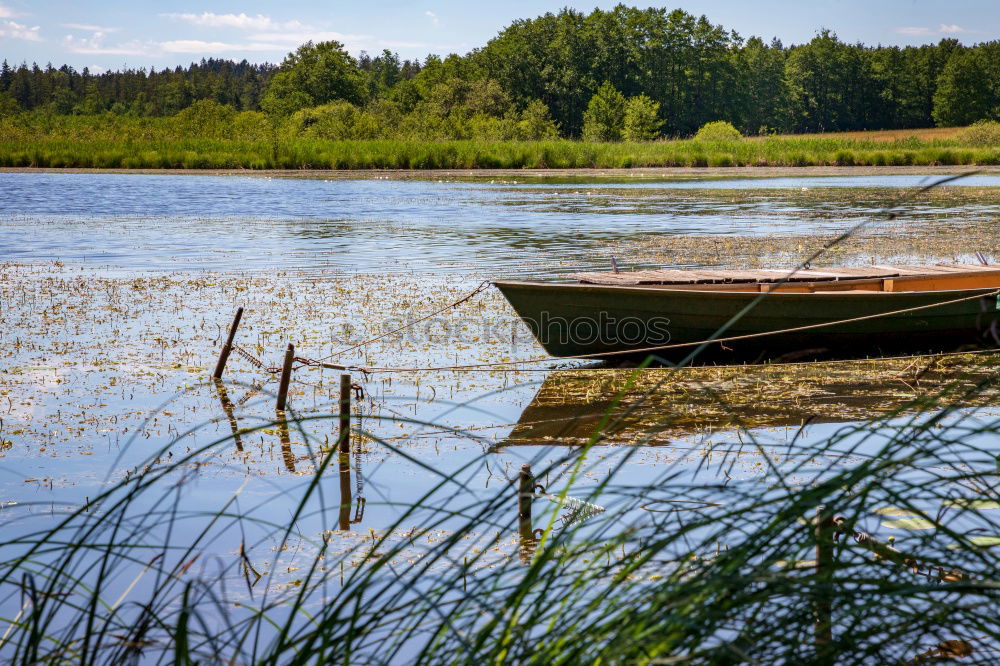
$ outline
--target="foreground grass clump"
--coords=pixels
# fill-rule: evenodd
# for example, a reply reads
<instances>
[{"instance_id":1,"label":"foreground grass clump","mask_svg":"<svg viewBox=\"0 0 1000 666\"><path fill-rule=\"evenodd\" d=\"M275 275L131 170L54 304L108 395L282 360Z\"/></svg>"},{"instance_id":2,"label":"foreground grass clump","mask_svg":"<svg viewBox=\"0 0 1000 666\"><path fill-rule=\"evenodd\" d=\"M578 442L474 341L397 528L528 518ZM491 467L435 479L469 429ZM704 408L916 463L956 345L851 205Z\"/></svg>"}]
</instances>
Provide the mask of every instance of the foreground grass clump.
<instances>
[{"instance_id":1,"label":"foreground grass clump","mask_svg":"<svg viewBox=\"0 0 1000 666\"><path fill-rule=\"evenodd\" d=\"M991 444L1000 433L1000 420L984 411L970 417L964 410L993 404L982 392L996 382L991 376L922 393L898 412L840 429L824 440L773 451L757 442L749 429L698 464L700 479L686 462L667 463L641 482L621 472L640 448L626 449L617 466L604 470L594 447L613 417L552 464L535 464L535 475L548 486L534 503L534 522L517 515L517 485L503 483L486 497L473 498L464 484L470 469L436 473L425 494L390 528L357 540L348 551L333 546L349 526L353 470L337 450L312 439L315 473L269 497L259 487L210 505L189 497L202 472L192 462L231 440L209 442L111 485L102 494L43 523L32 513L49 507L45 499L4 515L5 542L0 549L0 652L14 663L539 663L925 663L916 658L958 645L967 654L990 656L1000 638L1000 623L988 609L998 602L997 462ZM302 417L289 413L290 425L305 437L305 421L335 419L334 415ZM290 513L276 521L268 507L291 498ZM403 456L407 451L369 436L366 443ZM753 474L742 471L747 454L760 459ZM651 434L674 419L668 408ZM275 423L240 430L245 438ZM489 465L488 453L468 466ZM671 381L669 372L646 390ZM704 473L714 473L719 483L705 483Z\"/></svg>"},{"instance_id":2,"label":"foreground grass clump","mask_svg":"<svg viewBox=\"0 0 1000 666\"><path fill-rule=\"evenodd\" d=\"M860 166L959 165L1000 165L1000 141L988 127L980 125L960 133L900 136L889 140L879 134L866 139L865 134L788 136L743 139L717 126L709 136L686 140L646 142L585 142L568 140L510 141L473 139L429 141L410 138L335 141L291 135L271 129L263 114L235 114L230 128L197 122L197 118L133 118L110 115L73 117L21 114L0 119L0 166L48 168L265 169L468 169L491 168L596 168L856 165Z\"/></svg>"}]
</instances>

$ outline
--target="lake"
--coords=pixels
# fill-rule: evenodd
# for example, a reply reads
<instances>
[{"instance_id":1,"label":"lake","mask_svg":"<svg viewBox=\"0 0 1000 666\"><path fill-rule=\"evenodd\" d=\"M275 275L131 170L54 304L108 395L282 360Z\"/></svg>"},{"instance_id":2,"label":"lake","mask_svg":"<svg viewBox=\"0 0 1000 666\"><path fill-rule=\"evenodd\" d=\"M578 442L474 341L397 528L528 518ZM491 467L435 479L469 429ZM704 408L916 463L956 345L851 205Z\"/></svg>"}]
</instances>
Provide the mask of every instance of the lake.
<instances>
[{"instance_id":1,"label":"lake","mask_svg":"<svg viewBox=\"0 0 1000 666\"><path fill-rule=\"evenodd\" d=\"M711 511L754 495L758 520L784 488L808 489L879 457L888 446L900 458L925 456L921 437L900 438L900 431L923 419L934 396L961 396L935 426L936 437L964 448L891 477L916 489L927 482L927 469L994 464L996 404L993 354L940 361L863 361L814 366L632 370L549 360L497 292L481 283L513 276L555 280L572 271L654 267L790 267L846 229L860 225L853 238L829 250L815 265L974 260L975 251L999 261L1000 175L973 176L917 195L927 176L858 176L751 178L562 179L493 177L413 179L110 174L0 173L0 519L10 543L0 549L9 561L48 529L107 532L100 516L122 516L137 547L106 594L154 594L142 568L157 552L204 580L229 583L228 601L252 607L262 595L295 596L319 552L340 557L339 586L380 550L395 567L417 567L429 550L453 537L490 572L523 560L534 529L518 530L515 484L522 465L529 464L549 497L536 500L535 529L550 520L580 528L573 539L617 538L637 550L646 542L631 534L664 530L680 501ZM277 366L289 341L299 356L350 366L355 385L351 456L337 460L339 370L301 367L294 372L287 423L274 417L275 376L247 359ZM926 534L904 520L948 506L928 492L900 513L871 513L857 525L872 534L931 550ZM236 340L247 354L231 356L223 385L209 377L236 307L247 309ZM24 612L20 586L0 578L0 617ZM600 507L599 517L552 513L562 492ZM953 524L981 537L1000 535L982 510ZM69 572L84 580L100 553L80 553ZM900 505L896 487L868 498L872 510ZM578 456L608 413L613 425L584 458ZM450 555L431 568L444 578L464 561ZM313 612L339 596L328 589L305 604ZM455 371L441 367L513 362L510 366ZM469 520L486 505L491 511L470 530ZM175 551L197 540L198 557ZM707 522L691 532L696 539L712 532ZM301 499L317 478L319 496ZM250 586L249 569L262 575Z\"/></svg>"}]
</instances>

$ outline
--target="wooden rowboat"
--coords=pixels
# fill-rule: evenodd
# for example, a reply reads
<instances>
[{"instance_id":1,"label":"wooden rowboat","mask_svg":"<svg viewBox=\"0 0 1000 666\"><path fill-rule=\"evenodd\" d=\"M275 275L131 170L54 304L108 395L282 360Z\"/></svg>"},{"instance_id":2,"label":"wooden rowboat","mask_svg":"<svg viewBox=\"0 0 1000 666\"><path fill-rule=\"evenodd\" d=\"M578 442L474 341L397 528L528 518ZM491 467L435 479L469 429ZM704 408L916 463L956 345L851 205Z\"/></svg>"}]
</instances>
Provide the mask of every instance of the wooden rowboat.
<instances>
[{"instance_id":1,"label":"wooden rowboat","mask_svg":"<svg viewBox=\"0 0 1000 666\"><path fill-rule=\"evenodd\" d=\"M495 283L547 352L556 357L607 358L653 355L670 360L684 359L698 348L700 360L741 360L767 358L856 357L1000 346L1000 267L963 264L944 264L932 266L881 266L795 270L672 270L573 274L576 283L500 281Z\"/></svg>"}]
</instances>

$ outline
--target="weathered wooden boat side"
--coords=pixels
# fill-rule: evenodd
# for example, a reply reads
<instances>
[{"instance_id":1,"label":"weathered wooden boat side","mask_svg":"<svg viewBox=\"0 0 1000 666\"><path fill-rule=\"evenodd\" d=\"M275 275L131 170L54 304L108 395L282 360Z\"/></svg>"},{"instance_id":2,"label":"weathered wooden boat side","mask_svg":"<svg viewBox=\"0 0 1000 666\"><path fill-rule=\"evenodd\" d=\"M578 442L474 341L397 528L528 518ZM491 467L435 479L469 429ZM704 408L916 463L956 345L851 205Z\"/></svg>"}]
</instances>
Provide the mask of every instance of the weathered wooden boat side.
<instances>
[{"instance_id":1,"label":"weathered wooden boat side","mask_svg":"<svg viewBox=\"0 0 1000 666\"><path fill-rule=\"evenodd\" d=\"M721 288L660 285L569 284L513 281L495 283L549 354L556 356L604 357L654 348L658 356L683 359L697 344L713 337L737 315L746 310L718 336L727 340L706 350L711 358L774 357L810 352L818 356L864 356L898 352L951 350L967 346L997 346L999 272L994 268L978 284L988 284L980 288L921 291L881 291L850 288L854 278L841 285L844 289L770 290L763 294L753 285ZM916 280L942 280L914 272ZM952 271L964 284L966 271Z\"/></svg>"}]
</instances>

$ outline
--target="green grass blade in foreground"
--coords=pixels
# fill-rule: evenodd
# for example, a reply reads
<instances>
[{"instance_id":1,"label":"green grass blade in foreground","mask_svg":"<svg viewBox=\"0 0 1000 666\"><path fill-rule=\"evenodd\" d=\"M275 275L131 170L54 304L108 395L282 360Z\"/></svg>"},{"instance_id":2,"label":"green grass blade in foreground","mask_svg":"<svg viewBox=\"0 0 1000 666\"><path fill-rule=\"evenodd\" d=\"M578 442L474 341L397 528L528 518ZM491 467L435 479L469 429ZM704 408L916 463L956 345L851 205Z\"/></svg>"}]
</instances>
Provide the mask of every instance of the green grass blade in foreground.
<instances>
[{"instance_id":1,"label":"green grass blade in foreground","mask_svg":"<svg viewBox=\"0 0 1000 666\"><path fill-rule=\"evenodd\" d=\"M553 462L532 461L563 497L588 497L608 509L598 516L557 530L555 506L535 502L546 533L525 566L519 559L513 485L474 496L466 480L488 454L451 473L442 473L406 450L373 436L368 444L434 473L434 483L375 541L334 555L322 538L337 512L321 491L334 452L327 452L301 484L272 491L290 502L297 520L277 524L268 513L268 498L238 508L233 498L213 510L189 511L188 456L109 488L92 513L76 511L49 530L25 532L0 548L6 569L0 581L1 598L17 612L22 591L32 599L30 614L12 628L2 650L18 661L66 659L77 653L92 664L130 655L146 660L204 661L211 654L236 663L401 662L537 663L646 660L679 656L701 664L732 660L800 663L815 658L812 606L818 590L831 599L835 655L843 664L906 660L942 640L969 640L985 656L999 636L995 618L981 610L997 602L997 551L976 544L977 537L1000 536L996 512L976 508L975 500L996 501L998 488L994 447L1000 423L986 411L968 412L996 381L990 378L971 387L924 396L919 408L845 427L820 442L796 441L796 457L767 459L765 476L724 479L733 459L702 463L697 477L682 461L667 464L642 483L630 478L629 465L619 464L598 482L584 482L582 471L597 469L595 448L571 449ZM871 558L871 551L845 537L834 546L836 566L823 574L787 564L810 560L817 540L809 523L818 505L826 505L859 529L896 533L896 547L928 566L959 570L968 576L952 584L913 575L910 568ZM249 532L248 549L301 542L307 566L299 584L282 593L276 571L300 562L274 551L269 587L234 604L229 587L242 581L237 557L221 560L217 570L189 565L200 552L206 560ZM874 509L888 506L924 519L932 528L915 531L894 526ZM651 513L640 508L653 500L665 507L677 500L700 503L697 510ZM189 543L170 543L185 520L199 526ZM41 565L46 572L42 590L27 578ZM447 537L430 545L422 536L447 527ZM198 448L199 455L231 443L223 438ZM157 580L128 587L148 567ZM296 418L300 426L336 416ZM492 549L494 531L501 530L501 548ZM349 569L340 586L340 561ZM408 565L404 553L420 552Z\"/></svg>"}]
</instances>

